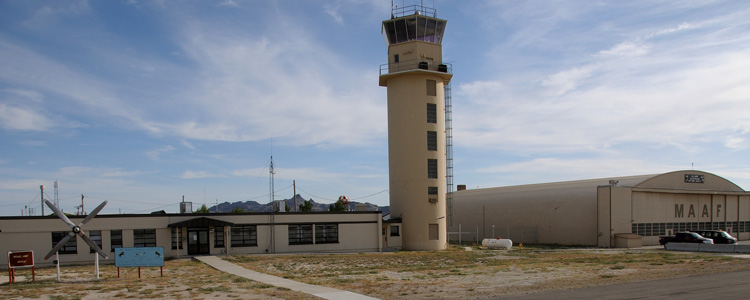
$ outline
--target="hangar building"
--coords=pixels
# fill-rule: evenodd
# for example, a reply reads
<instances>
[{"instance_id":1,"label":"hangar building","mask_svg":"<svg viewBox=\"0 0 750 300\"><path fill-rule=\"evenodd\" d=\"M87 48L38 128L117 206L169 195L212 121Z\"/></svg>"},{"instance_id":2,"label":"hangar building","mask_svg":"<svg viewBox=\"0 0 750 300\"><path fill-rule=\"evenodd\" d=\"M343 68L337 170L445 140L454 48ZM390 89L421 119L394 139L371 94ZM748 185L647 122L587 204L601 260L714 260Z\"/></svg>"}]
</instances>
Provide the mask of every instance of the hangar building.
<instances>
[{"instance_id":1,"label":"hangar building","mask_svg":"<svg viewBox=\"0 0 750 300\"><path fill-rule=\"evenodd\" d=\"M724 230L741 240L750 239L750 193L724 178L710 173L694 170L687 170L660 174L526 185L458 191L454 193L453 223L448 229L452 242L460 238L464 241L498 237L509 238L516 243L529 243L575 245L607 247L626 247L636 239L636 245L658 245L658 236L688 230L707 229Z\"/></svg>"}]
</instances>

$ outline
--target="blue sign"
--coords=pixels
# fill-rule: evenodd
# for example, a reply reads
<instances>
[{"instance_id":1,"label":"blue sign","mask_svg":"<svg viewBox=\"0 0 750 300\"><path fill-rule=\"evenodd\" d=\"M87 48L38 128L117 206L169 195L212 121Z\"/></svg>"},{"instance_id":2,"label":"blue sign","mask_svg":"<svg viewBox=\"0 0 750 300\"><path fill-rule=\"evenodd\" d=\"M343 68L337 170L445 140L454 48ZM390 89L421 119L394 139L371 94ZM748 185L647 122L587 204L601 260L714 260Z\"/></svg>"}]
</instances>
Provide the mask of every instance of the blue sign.
<instances>
[{"instance_id":1,"label":"blue sign","mask_svg":"<svg viewBox=\"0 0 750 300\"><path fill-rule=\"evenodd\" d=\"M115 248L115 267L164 267L164 247L130 247L128 248Z\"/></svg>"}]
</instances>

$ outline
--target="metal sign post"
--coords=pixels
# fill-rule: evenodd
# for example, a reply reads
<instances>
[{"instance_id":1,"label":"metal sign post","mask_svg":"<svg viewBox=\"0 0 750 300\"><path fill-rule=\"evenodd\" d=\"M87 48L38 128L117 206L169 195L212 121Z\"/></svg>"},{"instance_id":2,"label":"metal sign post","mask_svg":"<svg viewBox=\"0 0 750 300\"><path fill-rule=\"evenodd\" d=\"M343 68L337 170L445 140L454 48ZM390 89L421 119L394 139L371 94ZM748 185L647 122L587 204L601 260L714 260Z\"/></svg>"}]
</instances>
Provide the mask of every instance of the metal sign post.
<instances>
[{"instance_id":1,"label":"metal sign post","mask_svg":"<svg viewBox=\"0 0 750 300\"><path fill-rule=\"evenodd\" d=\"M35 270L34 263L33 250L27 250L23 251L9 251L7 255L8 255L9 279L9 284L15 283L15 269L19 267L31 267L32 271L32 281L35 281Z\"/></svg>"}]
</instances>

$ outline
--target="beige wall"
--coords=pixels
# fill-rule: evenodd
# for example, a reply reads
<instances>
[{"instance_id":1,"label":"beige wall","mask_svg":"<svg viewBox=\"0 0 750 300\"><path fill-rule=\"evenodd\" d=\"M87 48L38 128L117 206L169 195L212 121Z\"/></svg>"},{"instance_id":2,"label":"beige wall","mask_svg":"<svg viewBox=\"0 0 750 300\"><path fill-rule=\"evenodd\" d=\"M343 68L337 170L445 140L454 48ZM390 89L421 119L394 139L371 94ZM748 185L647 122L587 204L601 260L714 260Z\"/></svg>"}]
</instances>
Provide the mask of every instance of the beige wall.
<instances>
[{"instance_id":1,"label":"beige wall","mask_svg":"<svg viewBox=\"0 0 750 300\"><path fill-rule=\"evenodd\" d=\"M381 212L352 212L350 213L299 213L277 214L275 218L276 246L276 253L311 252L376 252L382 250L381 227ZM204 217L239 224L257 225L257 246L245 247L231 247L231 238L229 226L218 230L225 230L225 248L213 248L215 233L210 233L209 242L211 254L221 254L227 251L231 254L261 254L270 248L270 217L265 214L188 214L186 215L101 215L82 227L84 231L95 230L102 230L102 249L110 254L110 258L101 263L113 263L114 259L110 250L110 230L122 230L124 247L133 247L133 229L156 229L157 246L165 248L165 257L169 258L187 255L187 228L181 228L183 232L183 250L172 250L172 229L167 225L195 218ZM70 231L68 227L56 217L0 217L0 253L6 253L11 250L33 250L36 264L40 266L51 265L53 258L47 261L42 260L45 254L52 248L51 231ZM288 224L320 224L323 223L338 223L338 243L298 245L288 245ZM64 254L59 256L62 263L93 263L94 254L90 254L88 245L81 239L77 238L77 254ZM0 268L7 267L7 255L0 255ZM73 223L79 223L83 218L70 218Z\"/></svg>"},{"instance_id":2,"label":"beige wall","mask_svg":"<svg viewBox=\"0 0 750 300\"><path fill-rule=\"evenodd\" d=\"M380 76L380 86L387 86L388 104L389 183L391 217L401 219L402 224L401 228L403 248L407 250L441 250L447 247L446 219L445 146L445 119L444 86L451 78L450 74L435 71L438 64L442 63L441 52L441 45L419 41L411 41L389 46L389 73ZM427 131L437 132L437 151L427 150ZM437 123L427 123L427 103L435 104L437 109ZM437 179L428 178L428 159L437 159ZM427 95L428 80L436 82L435 95ZM429 62L429 70L418 69L416 63L420 61ZM428 195L428 187L438 187L437 195ZM437 229L437 239L430 235L431 227ZM394 54L399 54L399 63L394 62ZM437 200L430 203L430 198Z\"/></svg>"}]
</instances>

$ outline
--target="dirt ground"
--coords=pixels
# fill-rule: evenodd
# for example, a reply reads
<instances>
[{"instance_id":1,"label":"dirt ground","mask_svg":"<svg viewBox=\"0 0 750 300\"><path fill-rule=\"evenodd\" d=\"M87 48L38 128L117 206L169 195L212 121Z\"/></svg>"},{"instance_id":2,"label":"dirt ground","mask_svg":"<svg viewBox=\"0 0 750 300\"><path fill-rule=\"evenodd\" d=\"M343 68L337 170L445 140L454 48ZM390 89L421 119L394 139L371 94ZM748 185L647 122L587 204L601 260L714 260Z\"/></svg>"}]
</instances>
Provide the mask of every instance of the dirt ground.
<instances>
[{"instance_id":1,"label":"dirt ground","mask_svg":"<svg viewBox=\"0 0 750 300\"><path fill-rule=\"evenodd\" d=\"M332 287L383 299L477 299L610 284L750 269L750 259L744 256L679 252L670 252L659 249L638 250L528 247L504 251L475 249L470 252L456 246L447 251L343 254L271 255L227 256L223 258L249 269L307 283ZM62 267L63 283L55 281L55 268L37 269L37 282L32 283L18 277L31 274L30 268L17 271L17 282L10 286L7 282L7 272L0 289L0 299L104 299L108 298L209 299L318 299L312 296L255 282L217 271L201 263L187 259L166 261L163 278L159 276L159 268L144 268L140 280L136 268L121 269L121 278L117 278L117 269L110 265L101 267L101 280L95 280L93 266Z\"/></svg>"}]
</instances>

